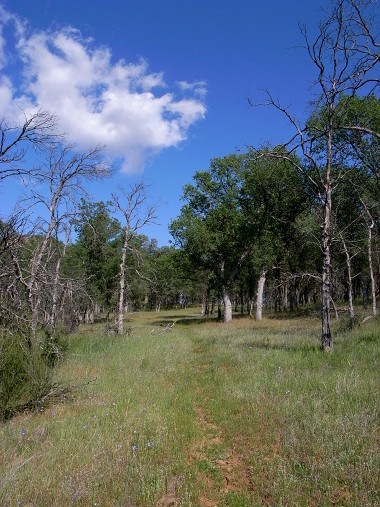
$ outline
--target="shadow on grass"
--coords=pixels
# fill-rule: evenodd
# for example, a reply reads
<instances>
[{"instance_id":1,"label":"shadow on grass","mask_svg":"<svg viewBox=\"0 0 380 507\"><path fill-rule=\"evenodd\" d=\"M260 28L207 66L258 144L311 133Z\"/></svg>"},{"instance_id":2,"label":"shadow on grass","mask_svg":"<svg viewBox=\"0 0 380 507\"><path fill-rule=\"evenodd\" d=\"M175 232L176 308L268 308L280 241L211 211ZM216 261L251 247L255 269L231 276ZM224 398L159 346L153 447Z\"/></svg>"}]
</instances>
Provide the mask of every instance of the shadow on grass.
<instances>
[{"instance_id":1,"label":"shadow on grass","mask_svg":"<svg viewBox=\"0 0 380 507\"><path fill-rule=\"evenodd\" d=\"M304 353L313 352L322 352L319 345L296 343L298 344L280 343L274 343L264 340L258 341L248 341L240 343L236 346L239 348L246 349L255 349L274 350L278 350L290 352L306 352Z\"/></svg>"},{"instance_id":2,"label":"shadow on grass","mask_svg":"<svg viewBox=\"0 0 380 507\"><path fill-rule=\"evenodd\" d=\"M164 319L161 320L163 321L171 321L180 319L193 318L191 315L187 314L175 314L171 315L165 315ZM161 317L160 316L158 312L155 313L158 313L157 318Z\"/></svg>"},{"instance_id":3,"label":"shadow on grass","mask_svg":"<svg viewBox=\"0 0 380 507\"><path fill-rule=\"evenodd\" d=\"M205 324L211 322L218 322L217 316L213 316L205 317L206 316L193 317L187 316L183 318L178 318L178 315L173 318L168 318L157 320L152 321L152 325L153 324L161 326L166 326L172 324L174 321L176 325L184 325L184 326ZM221 319L219 322L223 322Z\"/></svg>"},{"instance_id":4,"label":"shadow on grass","mask_svg":"<svg viewBox=\"0 0 380 507\"><path fill-rule=\"evenodd\" d=\"M287 320L305 318L313 317L314 318L320 318L320 310L313 308L300 308L298 309L290 310L278 312L277 313L271 312L265 313L265 317L269 319L280 320Z\"/></svg>"}]
</instances>

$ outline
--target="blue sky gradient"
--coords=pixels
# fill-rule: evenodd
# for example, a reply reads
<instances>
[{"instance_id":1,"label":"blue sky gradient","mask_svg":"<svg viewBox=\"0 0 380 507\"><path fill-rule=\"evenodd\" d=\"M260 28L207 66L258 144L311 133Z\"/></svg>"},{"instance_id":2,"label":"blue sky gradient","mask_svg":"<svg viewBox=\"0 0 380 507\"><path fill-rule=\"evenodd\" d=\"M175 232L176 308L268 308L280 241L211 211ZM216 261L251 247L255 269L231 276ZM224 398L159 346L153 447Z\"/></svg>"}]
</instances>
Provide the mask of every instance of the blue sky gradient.
<instances>
[{"instance_id":1,"label":"blue sky gradient","mask_svg":"<svg viewBox=\"0 0 380 507\"><path fill-rule=\"evenodd\" d=\"M133 84L134 97L143 100L137 111L147 108L143 117L136 119L136 129L130 107L123 116L117 109L125 105L115 99L112 129L119 130L117 141L111 141L110 132L95 127L92 133L85 122L76 121L72 140L79 139L81 146L96 140L109 146L109 154L117 167L115 175L107 181L89 186L92 199L108 201L118 185L126 186L144 177L153 201L161 201L158 217L159 225L148 226L142 232L157 239L160 246L167 244L170 238L167 225L180 212L182 187L190 182L195 171L208 169L210 159L269 142L274 145L292 136L292 128L279 113L268 108L251 108L247 101L260 102L266 100L262 89L267 89L300 119L308 117L316 73L303 45L299 24L306 24L311 38L315 35L326 1L278 0L258 1L239 0L235 2L224 0L142 0L138 2L115 0L102 1L44 0L29 2L22 0L0 0L2 20L2 52L0 78L12 84L12 100L28 99L36 106L53 108L59 116L64 102L65 87L57 96L40 81L52 68L53 77L60 69L41 65L42 46L31 48L31 40L46 38L45 50L53 57L62 58L61 50L51 47L57 36L65 34L65 47L73 41L81 47L84 55L94 55L97 50L103 59L95 71L88 65L75 64L69 70L82 87L87 67L92 74L91 89L93 94L99 78L99 90L109 87L109 94L120 91L118 79L100 75L116 72L117 63L122 61L123 72L139 72L137 81ZM12 208L21 189L19 182L9 180L0 187L0 215L6 215ZM0 102L0 115L7 117L12 114L12 103ZM159 118L151 109L165 99L166 105ZM15 33L15 20L22 25L22 35ZM166 132L170 118L171 131ZM102 61L108 53L108 62ZM5 21L10 16L14 21Z\"/></svg>"}]
</instances>

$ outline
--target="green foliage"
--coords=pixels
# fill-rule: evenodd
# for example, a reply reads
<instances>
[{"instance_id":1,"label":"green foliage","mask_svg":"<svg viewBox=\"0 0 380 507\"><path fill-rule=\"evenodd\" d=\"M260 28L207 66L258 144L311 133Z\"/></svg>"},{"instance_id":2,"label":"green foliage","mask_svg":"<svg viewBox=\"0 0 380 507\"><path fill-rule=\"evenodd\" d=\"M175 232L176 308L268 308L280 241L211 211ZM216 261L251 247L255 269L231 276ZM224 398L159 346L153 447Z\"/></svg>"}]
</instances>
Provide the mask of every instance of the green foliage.
<instances>
[{"instance_id":1,"label":"green foliage","mask_svg":"<svg viewBox=\"0 0 380 507\"><path fill-rule=\"evenodd\" d=\"M77 219L74 223L78 238L77 242L68 249L65 265L66 271L74 272L77 278L84 280L87 293L91 299L99 304L109 307L117 301L117 276L119 269L121 246L121 227L119 222L110 216L109 203L99 202L86 202L82 199Z\"/></svg>"},{"instance_id":2,"label":"green foliage","mask_svg":"<svg viewBox=\"0 0 380 507\"><path fill-rule=\"evenodd\" d=\"M55 367L61 361L62 361L67 350L67 343L66 338L62 332L56 331L53 335L49 330L45 330L44 336L44 340L42 346L41 357L49 367Z\"/></svg>"},{"instance_id":3,"label":"green foliage","mask_svg":"<svg viewBox=\"0 0 380 507\"><path fill-rule=\"evenodd\" d=\"M23 337L16 335L9 335L5 332L0 339L0 419L4 420L10 417L15 413L20 410L28 408L38 408L43 410L43 406L41 402L52 386L52 370L51 365L52 355L46 355L47 350L43 351L38 347L31 350Z\"/></svg>"}]
</instances>

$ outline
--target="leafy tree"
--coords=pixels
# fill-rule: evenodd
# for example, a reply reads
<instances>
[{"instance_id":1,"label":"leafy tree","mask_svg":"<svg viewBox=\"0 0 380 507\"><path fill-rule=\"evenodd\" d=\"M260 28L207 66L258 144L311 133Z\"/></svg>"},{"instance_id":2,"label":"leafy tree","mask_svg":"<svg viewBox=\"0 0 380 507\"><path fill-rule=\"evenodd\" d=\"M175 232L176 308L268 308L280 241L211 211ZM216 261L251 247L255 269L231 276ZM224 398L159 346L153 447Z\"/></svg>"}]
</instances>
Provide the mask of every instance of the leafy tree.
<instances>
[{"instance_id":1,"label":"leafy tree","mask_svg":"<svg viewBox=\"0 0 380 507\"><path fill-rule=\"evenodd\" d=\"M193 177L195 185L185 185L183 199L188 202L182 207L180 217L171 224L170 229L175 239L185 250L191 259L197 260L195 266L200 266L213 272L217 288L223 299L224 305L224 319L226 323L232 319L231 286L248 251L247 237L242 234L244 223L238 199L240 183L239 171L243 158L237 155L232 155L212 160L209 171L197 171Z\"/></svg>"},{"instance_id":2,"label":"leafy tree","mask_svg":"<svg viewBox=\"0 0 380 507\"><path fill-rule=\"evenodd\" d=\"M77 217L74 222L74 226L77 233L77 242L69 250L69 264L75 271L77 279L83 278L87 293L90 299L90 306L94 308L95 304L109 309L115 305L117 300L117 275L119 267L119 253L121 249L121 226L117 219L111 218L110 203L98 202L87 202L82 198ZM89 305L88 300L83 308L84 312Z\"/></svg>"}]
</instances>

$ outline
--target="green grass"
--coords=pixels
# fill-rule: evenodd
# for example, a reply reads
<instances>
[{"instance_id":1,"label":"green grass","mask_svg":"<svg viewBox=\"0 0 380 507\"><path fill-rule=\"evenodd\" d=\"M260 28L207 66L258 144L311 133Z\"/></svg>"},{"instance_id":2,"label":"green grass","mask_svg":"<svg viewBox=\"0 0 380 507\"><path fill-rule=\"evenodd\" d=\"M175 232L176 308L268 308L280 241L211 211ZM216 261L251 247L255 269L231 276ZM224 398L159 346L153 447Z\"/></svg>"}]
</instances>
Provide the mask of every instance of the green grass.
<instances>
[{"instance_id":1,"label":"green grass","mask_svg":"<svg viewBox=\"0 0 380 507\"><path fill-rule=\"evenodd\" d=\"M336 334L334 352L322 353L319 347L320 320L313 317L266 319L259 323L244 317L226 325L211 319L202 319L192 309L157 313L138 313L129 317L132 335L121 337L104 335L102 325L82 327L80 332L70 337L68 358L57 372L57 380L79 386L72 395L38 413L21 414L0 427L0 506L65 506L69 505L92 506L209 506L216 505L234 507L269 505L310 506L374 506L379 504L379 320L371 320L351 333ZM165 332L165 326L174 320L178 323Z\"/></svg>"}]
</instances>

